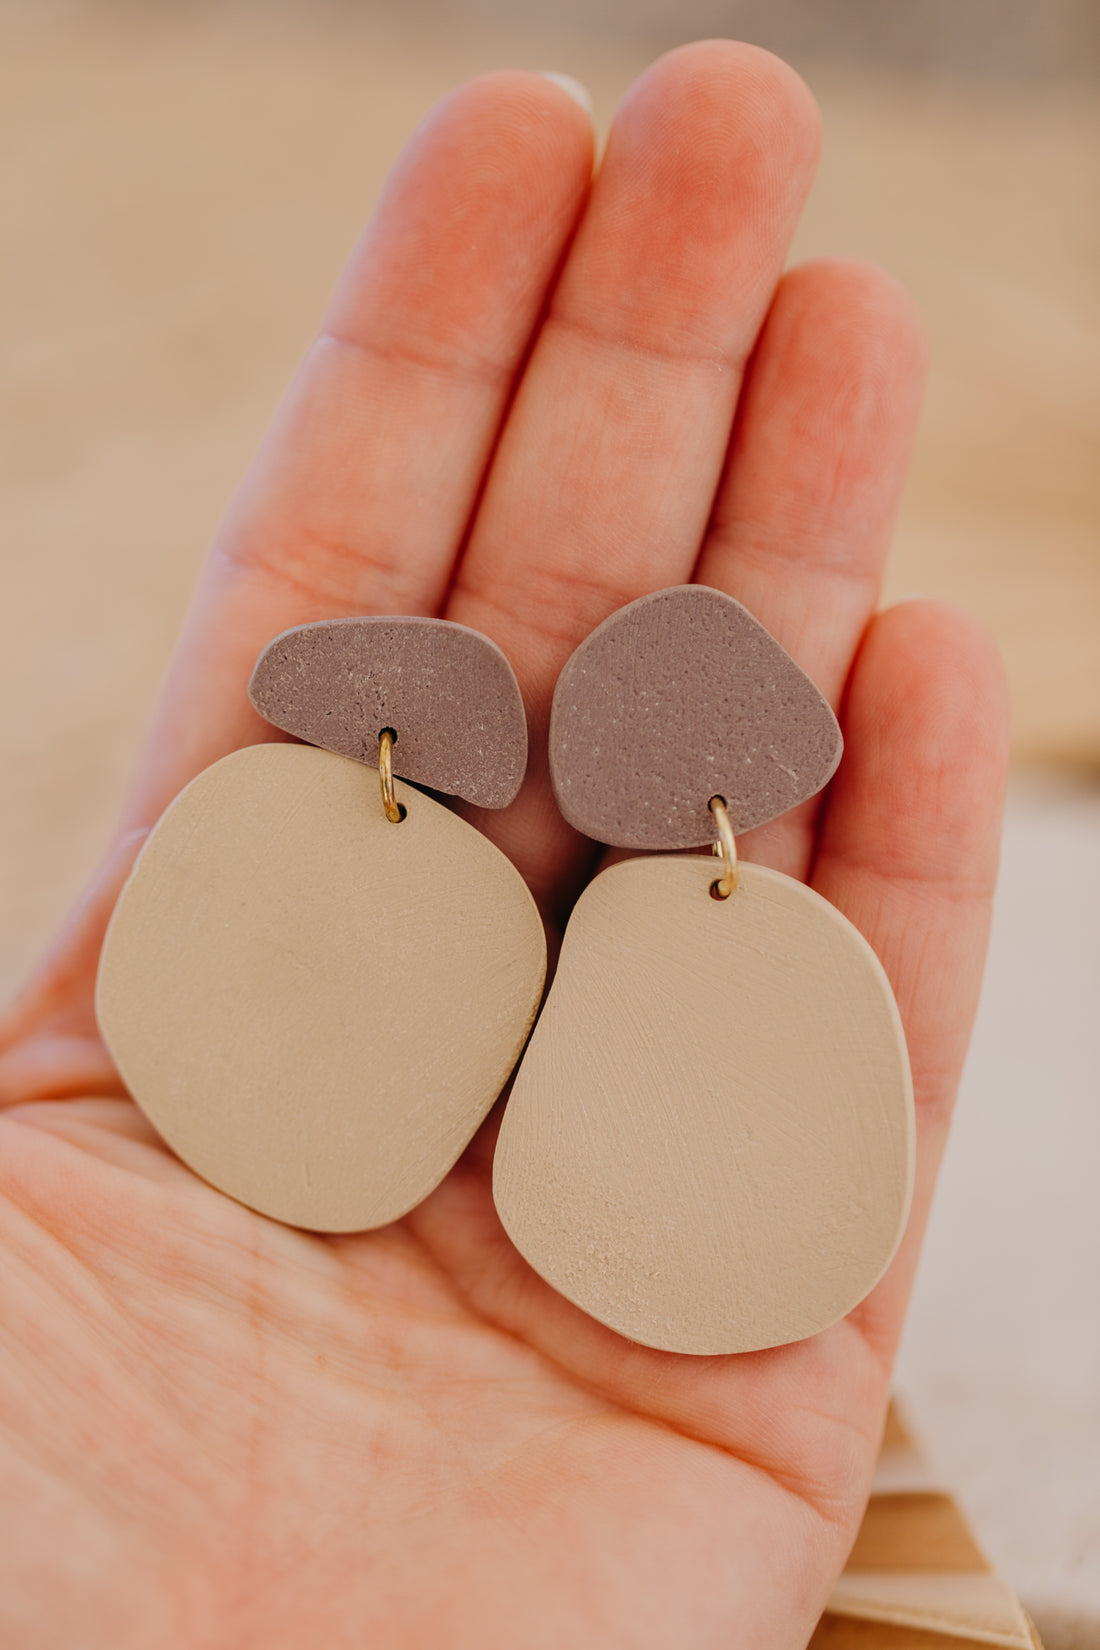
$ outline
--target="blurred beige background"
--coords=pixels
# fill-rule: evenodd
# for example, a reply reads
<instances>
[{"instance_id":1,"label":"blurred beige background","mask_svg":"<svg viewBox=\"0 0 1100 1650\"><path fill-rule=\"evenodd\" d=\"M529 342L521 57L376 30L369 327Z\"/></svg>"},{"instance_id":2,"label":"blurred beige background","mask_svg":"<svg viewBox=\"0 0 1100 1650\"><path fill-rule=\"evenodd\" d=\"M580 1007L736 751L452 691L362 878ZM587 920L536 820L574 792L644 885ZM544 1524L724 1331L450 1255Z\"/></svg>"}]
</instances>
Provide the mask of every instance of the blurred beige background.
<instances>
[{"instance_id":1,"label":"blurred beige background","mask_svg":"<svg viewBox=\"0 0 1100 1650\"><path fill-rule=\"evenodd\" d=\"M1097 312L1100 8L1083 0L746 0L561 0L552 15L519 0L412 0L407 4L0 3L0 576L3 802L0 812L0 992L11 989L96 861L134 759L152 695L210 533L401 143L430 102L462 76L506 64L564 70L589 84L602 128L631 77L661 48L704 33L735 34L781 50L808 77L826 113L826 157L794 254L853 253L877 259L905 280L925 307L934 352L926 418L898 534L890 594L945 594L984 616L1000 639L1011 671L1017 771L990 980L902 1369L914 1414L1055 1648L1100 1644L1100 1231L1096 1211L1100 761L1100 319Z\"/></svg>"}]
</instances>

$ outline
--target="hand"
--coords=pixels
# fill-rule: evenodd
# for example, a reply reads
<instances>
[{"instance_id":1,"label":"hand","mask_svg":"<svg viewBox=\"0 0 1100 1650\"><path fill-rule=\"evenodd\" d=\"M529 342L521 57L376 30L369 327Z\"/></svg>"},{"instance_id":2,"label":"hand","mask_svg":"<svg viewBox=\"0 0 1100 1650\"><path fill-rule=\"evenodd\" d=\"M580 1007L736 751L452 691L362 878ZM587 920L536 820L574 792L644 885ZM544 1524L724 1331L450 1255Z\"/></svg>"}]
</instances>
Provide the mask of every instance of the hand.
<instances>
[{"instance_id":1,"label":"hand","mask_svg":"<svg viewBox=\"0 0 1100 1650\"><path fill-rule=\"evenodd\" d=\"M993 883L1005 753L1003 686L991 644L963 614L922 601L875 615L881 571L917 415L922 369L921 331L907 296L873 267L822 261L780 273L817 158L817 111L797 76L762 51L715 41L678 50L646 72L624 100L591 193L592 135L584 112L548 78L507 72L462 87L429 116L404 155L261 452L220 531L167 682L119 839L81 909L5 1024L0 1042L0 1461L5 1536L0 1637L15 1647L325 1647L804 1646L847 1554L869 1486L894 1355L978 989ZM630 1345L568 1305L531 1272L503 1236L490 1199L491 1122L442 1186L405 1221L362 1237L324 1238L282 1228L209 1189L166 1152L124 1094L94 1031L91 988L104 921L140 839L185 781L228 750L269 737L244 692L254 657L277 631L313 619L367 612L441 614L487 632L514 662L530 716L532 766L518 802L477 821L524 873L552 929L560 929L596 858L555 812L543 759L550 697L562 663L599 620L642 592L693 579L731 591L753 611L841 709L847 755L826 799L742 840L743 854L807 879L864 931L889 972L907 1028L918 1100L919 1168L910 1232L884 1281L846 1321L804 1343L736 1358L683 1358Z\"/></svg>"}]
</instances>

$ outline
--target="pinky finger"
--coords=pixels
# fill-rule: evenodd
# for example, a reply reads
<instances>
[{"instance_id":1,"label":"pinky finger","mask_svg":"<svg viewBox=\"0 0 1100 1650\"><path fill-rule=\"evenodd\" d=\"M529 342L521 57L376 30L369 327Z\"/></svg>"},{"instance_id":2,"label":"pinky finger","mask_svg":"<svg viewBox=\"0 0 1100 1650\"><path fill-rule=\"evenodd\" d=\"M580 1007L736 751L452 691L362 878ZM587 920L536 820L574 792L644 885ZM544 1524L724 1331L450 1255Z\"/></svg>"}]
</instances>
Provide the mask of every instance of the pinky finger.
<instances>
[{"instance_id":1,"label":"pinky finger","mask_svg":"<svg viewBox=\"0 0 1100 1650\"><path fill-rule=\"evenodd\" d=\"M950 1117L978 1001L997 870L1007 759L1007 710L1003 668L987 632L966 614L931 601L905 603L877 616L869 628L854 666L844 713L846 756L830 794L812 884L859 928L879 956L891 981L905 1026L913 1073L917 1118L917 1162L912 1215L901 1248L885 1278L857 1312L860 1327L884 1359L892 1359L900 1334Z\"/></svg>"}]
</instances>

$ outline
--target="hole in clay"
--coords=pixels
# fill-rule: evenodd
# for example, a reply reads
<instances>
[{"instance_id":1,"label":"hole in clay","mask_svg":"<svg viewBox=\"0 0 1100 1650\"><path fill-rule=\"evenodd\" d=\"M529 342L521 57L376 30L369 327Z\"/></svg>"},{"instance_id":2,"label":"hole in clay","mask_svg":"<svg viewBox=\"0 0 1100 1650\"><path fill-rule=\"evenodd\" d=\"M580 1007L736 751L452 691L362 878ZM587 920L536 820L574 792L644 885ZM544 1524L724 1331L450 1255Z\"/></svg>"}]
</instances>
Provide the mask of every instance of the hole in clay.
<instances>
[{"instance_id":1,"label":"hole in clay","mask_svg":"<svg viewBox=\"0 0 1100 1650\"><path fill-rule=\"evenodd\" d=\"M712 898L716 900L723 900L729 897L729 893L722 891L718 879L711 883L709 891Z\"/></svg>"},{"instance_id":2,"label":"hole in clay","mask_svg":"<svg viewBox=\"0 0 1100 1650\"><path fill-rule=\"evenodd\" d=\"M378 738L380 742L383 734L389 734L392 742L396 745L398 738L396 731L390 727L385 727L379 730Z\"/></svg>"}]
</instances>

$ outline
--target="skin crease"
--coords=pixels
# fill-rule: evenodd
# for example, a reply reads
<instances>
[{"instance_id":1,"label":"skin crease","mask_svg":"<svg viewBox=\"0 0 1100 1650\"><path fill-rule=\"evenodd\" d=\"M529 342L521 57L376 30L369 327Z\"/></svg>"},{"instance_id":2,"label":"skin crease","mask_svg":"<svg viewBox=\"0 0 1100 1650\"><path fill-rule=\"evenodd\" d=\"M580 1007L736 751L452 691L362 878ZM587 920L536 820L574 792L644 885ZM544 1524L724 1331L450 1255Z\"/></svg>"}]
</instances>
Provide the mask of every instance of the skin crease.
<instances>
[{"instance_id":1,"label":"skin crease","mask_svg":"<svg viewBox=\"0 0 1100 1650\"><path fill-rule=\"evenodd\" d=\"M995 872L1005 761L1005 693L995 650L969 617L927 601L875 615L881 572L917 417L924 347L911 303L890 278L865 265L822 261L781 273L819 148L816 107L793 72L757 48L709 41L662 58L627 93L590 194L592 136L582 110L546 78L507 72L459 88L416 133L218 537L169 674L119 835L86 899L0 1030L0 1579L0 1638L14 1650L299 1647L729 1647L800 1650L840 1573L869 1489L895 1352L978 990ZM226 751L273 735L250 711L243 689L261 647L288 625L355 612L439 613L483 630L509 654L528 704L533 760L518 802L478 821L525 874L553 931L599 858L555 813L545 774L545 733L554 679L575 644L623 601L694 576L744 601L840 708L847 754L826 798L741 840L743 854L809 880L863 930L889 972L908 1032L917 1094L919 1154L914 1217L883 1283L848 1319L807 1342L737 1358L683 1358L636 1347L587 1319L534 1276L503 1237L490 1197L492 1121L440 1188L404 1222L367 1236L326 1240L277 1226L211 1191L165 1152L121 1090L95 1034L90 998L103 923L143 834L186 779Z\"/></svg>"}]
</instances>

